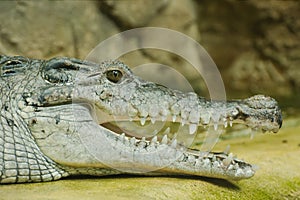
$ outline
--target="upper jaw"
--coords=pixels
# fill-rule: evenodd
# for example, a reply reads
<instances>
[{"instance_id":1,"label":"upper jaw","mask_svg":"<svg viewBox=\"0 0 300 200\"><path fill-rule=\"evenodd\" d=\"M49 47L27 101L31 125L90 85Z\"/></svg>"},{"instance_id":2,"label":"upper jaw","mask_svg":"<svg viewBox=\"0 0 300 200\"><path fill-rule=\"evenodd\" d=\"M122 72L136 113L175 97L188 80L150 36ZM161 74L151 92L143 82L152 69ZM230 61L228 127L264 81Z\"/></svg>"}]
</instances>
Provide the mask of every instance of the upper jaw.
<instances>
[{"instance_id":1,"label":"upper jaw","mask_svg":"<svg viewBox=\"0 0 300 200\"><path fill-rule=\"evenodd\" d=\"M217 129L221 126L225 127L230 126L234 123L241 123L255 130L268 131L276 133L280 128L282 124L282 115L277 103L274 99L262 95L258 95L242 100L237 100L225 102L221 101L210 101L203 98L199 97L194 93L182 94L184 93L172 93L168 91L157 95L158 94L148 95L150 97L155 95L160 98L155 99L147 98L142 101L138 101L135 99L137 95L129 98L125 101L119 98L110 102L108 109L109 109L110 120L107 120L109 117L100 117L99 123L112 120L115 121L121 120L122 121L140 121L141 127L148 121L153 124L157 121L163 121L176 122L182 125L189 125L189 134L194 134L197 130L199 126L212 126Z\"/></svg>"}]
</instances>

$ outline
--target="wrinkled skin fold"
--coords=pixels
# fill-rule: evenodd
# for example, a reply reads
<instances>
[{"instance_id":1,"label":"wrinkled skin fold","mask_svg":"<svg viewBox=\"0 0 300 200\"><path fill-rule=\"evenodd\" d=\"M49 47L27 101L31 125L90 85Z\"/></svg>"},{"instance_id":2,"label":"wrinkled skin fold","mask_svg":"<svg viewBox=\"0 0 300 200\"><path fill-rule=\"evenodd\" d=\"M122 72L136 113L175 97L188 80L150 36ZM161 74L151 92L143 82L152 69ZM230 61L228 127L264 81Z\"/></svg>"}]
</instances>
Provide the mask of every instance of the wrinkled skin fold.
<instances>
[{"instance_id":1,"label":"wrinkled skin fold","mask_svg":"<svg viewBox=\"0 0 300 200\"><path fill-rule=\"evenodd\" d=\"M210 127L213 133L218 131L222 127L226 127L236 123L241 123L255 130L276 132L280 129L282 122L281 111L277 103L273 98L262 95L258 95L242 100L234 100L226 102L207 100L194 93L183 93L142 79L134 75L124 63L117 61L109 61L99 64L71 58L55 58L48 60L39 60L16 56L0 56L1 88L0 171L0 183L9 183L36 182L55 180L72 175L84 174L100 176L125 173L154 175L161 174L173 174L203 176L236 180L253 177L256 169L250 164L233 157L231 153L225 152L221 153L205 152L189 148L191 142L203 127Z\"/></svg>"}]
</instances>

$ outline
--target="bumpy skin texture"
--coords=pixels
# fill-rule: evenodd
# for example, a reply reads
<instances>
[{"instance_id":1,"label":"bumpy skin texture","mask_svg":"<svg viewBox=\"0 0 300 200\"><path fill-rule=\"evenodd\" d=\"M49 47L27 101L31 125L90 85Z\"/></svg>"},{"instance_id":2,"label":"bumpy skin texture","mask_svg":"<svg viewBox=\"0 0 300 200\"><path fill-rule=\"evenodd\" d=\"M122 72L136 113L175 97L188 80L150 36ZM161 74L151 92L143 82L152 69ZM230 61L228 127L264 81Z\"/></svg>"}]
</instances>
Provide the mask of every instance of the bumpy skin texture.
<instances>
[{"instance_id":1,"label":"bumpy skin texture","mask_svg":"<svg viewBox=\"0 0 300 200\"><path fill-rule=\"evenodd\" d=\"M280 109L274 99L261 95L257 95L244 100L237 100L226 102L208 101L192 92L187 94L145 81L135 76L125 64L117 61L106 62L98 64L71 58L55 58L45 61L18 57L0 56L1 123L0 128L0 183L38 182L55 180L71 175L85 174L94 175L105 175L125 173L144 174L176 174L204 176L237 180L253 176L255 172L252 165L232 157L232 154L225 153L202 152L184 147L183 141L179 141L180 127L170 140L170 128L165 130L164 134L157 136L150 131L149 124L159 124L158 121L174 123L186 128L188 135L195 135L199 127L212 126L216 129L221 126L238 122L257 130L277 132L281 126L282 122ZM134 130L128 130L124 123L132 125L137 121L141 124Z\"/></svg>"}]
</instances>

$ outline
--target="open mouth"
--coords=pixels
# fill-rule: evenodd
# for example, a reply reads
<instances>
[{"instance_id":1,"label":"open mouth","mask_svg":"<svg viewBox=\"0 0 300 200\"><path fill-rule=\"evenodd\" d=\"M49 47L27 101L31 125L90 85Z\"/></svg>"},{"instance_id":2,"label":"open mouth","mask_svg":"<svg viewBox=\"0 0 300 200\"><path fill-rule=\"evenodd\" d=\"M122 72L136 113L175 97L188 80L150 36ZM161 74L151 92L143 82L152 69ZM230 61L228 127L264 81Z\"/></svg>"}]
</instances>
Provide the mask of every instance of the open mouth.
<instances>
[{"instance_id":1,"label":"open mouth","mask_svg":"<svg viewBox=\"0 0 300 200\"><path fill-rule=\"evenodd\" d=\"M187 141L190 139L198 138L204 133L208 131L211 135L217 132L222 132L229 127L231 127L235 124L242 124L245 128L249 128L254 132L264 132L268 131L276 133L280 129L280 124L276 126L267 121L267 120L249 119L250 117L243 114L241 115L237 113L230 116L217 116L209 114L202 114L197 123L195 123L183 118L179 115L173 115L150 117L152 116L143 117L135 116L134 118L127 116L114 116L105 114L99 109L95 120L103 127L106 128L119 135L124 135L128 137L134 137L137 139L141 139L151 141L154 137L159 139L168 138L172 140L180 140L175 142L183 146L188 146L192 143Z\"/></svg>"},{"instance_id":2,"label":"open mouth","mask_svg":"<svg viewBox=\"0 0 300 200\"><path fill-rule=\"evenodd\" d=\"M220 177L220 173L224 175L224 178L229 176L233 179L238 180L242 178L248 178L254 175L256 168L245 162L236 158L233 154L229 152L229 147L222 152L211 152L212 148L216 144L221 133L223 133L224 129L233 125L234 120L229 120L225 122L223 120L218 123L212 122L212 121L206 124L197 125L196 128L192 125L187 123L184 125L178 116L175 121L173 117L168 117L162 120L156 120L154 123L149 117L145 120L132 119L127 121L123 118L122 120L115 118L115 121L106 122L99 125L114 132L116 138L123 143L133 147L132 152L136 151L136 148L142 149L155 148L159 149L159 146L167 146L177 151L181 151L184 156L176 157L175 155L173 162L175 159L184 160L192 165L199 166L207 170L206 173L209 174L215 170L216 177ZM199 143L199 139L202 144L200 149L191 148L195 141ZM205 172L203 174L205 177Z\"/></svg>"},{"instance_id":3,"label":"open mouth","mask_svg":"<svg viewBox=\"0 0 300 200\"><path fill-rule=\"evenodd\" d=\"M108 114L103 113L103 109L96 106L96 122L103 128L109 131L122 149L117 153L121 155L126 148L129 155L125 161L129 163L128 158L132 159L132 165L138 167L132 169L137 171L148 165L154 166L151 170L161 170L166 168L174 171L175 166L179 163L187 168L183 169L177 169L178 173L189 174L195 174L197 170L201 171L200 175L215 177L220 177L238 180L244 178L248 178L254 175L256 168L250 164L236 158L227 148L222 152L212 152L212 148L217 142L220 135L226 128L231 127L235 124L242 124L256 131L264 131L277 132L281 125L281 113L277 106L261 107L252 107L242 101L225 102L225 106L220 106L220 102L212 106L208 101L209 106L199 109L195 112L191 110L186 114L184 109L176 113L170 109L154 116L149 112L145 114L139 110L133 115L127 114L133 112L124 109L123 115L118 113ZM193 142L200 139L202 143L200 149L193 149ZM169 157L167 162L161 163L162 158ZM200 109L204 110L199 115ZM128 165L126 169L132 167ZM143 163L139 166L137 163ZM157 161L153 163L153 159Z\"/></svg>"},{"instance_id":4,"label":"open mouth","mask_svg":"<svg viewBox=\"0 0 300 200\"><path fill-rule=\"evenodd\" d=\"M114 117L114 120L109 122L101 123L100 126L106 128L119 135L123 135L129 138L133 137L139 140L154 141L160 141L166 144L172 141L174 146L175 143L183 147L190 147L195 139L200 140L205 138L205 132L209 131L215 138L219 136L213 133L219 132L223 132L227 126L232 126L233 122L234 121L224 122L223 125L215 123L209 123L205 125L193 124L188 123L184 124L180 119L176 120L168 118L160 120L155 121L150 119L121 119L117 117ZM196 141L203 143L201 141Z\"/></svg>"}]
</instances>

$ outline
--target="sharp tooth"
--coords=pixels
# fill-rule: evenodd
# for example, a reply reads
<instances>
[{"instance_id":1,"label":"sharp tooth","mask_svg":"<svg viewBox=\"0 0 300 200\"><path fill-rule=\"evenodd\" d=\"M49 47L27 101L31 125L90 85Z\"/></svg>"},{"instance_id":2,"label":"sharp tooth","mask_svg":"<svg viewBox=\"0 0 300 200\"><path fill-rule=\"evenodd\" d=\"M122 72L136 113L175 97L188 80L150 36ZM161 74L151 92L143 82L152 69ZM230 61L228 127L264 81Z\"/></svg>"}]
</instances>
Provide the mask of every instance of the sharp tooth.
<instances>
[{"instance_id":1,"label":"sharp tooth","mask_svg":"<svg viewBox=\"0 0 300 200\"><path fill-rule=\"evenodd\" d=\"M154 117L149 118L151 119L151 123L154 124L156 120L156 118Z\"/></svg>"},{"instance_id":2,"label":"sharp tooth","mask_svg":"<svg viewBox=\"0 0 300 200\"><path fill-rule=\"evenodd\" d=\"M172 122L175 122L176 120L176 115L173 115L172 118Z\"/></svg>"},{"instance_id":3,"label":"sharp tooth","mask_svg":"<svg viewBox=\"0 0 300 200\"><path fill-rule=\"evenodd\" d=\"M125 133L122 133L120 136L121 140L124 140L125 138Z\"/></svg>"},{"instance_id":4,"label":"sharp tooth","mask_svg":"<svg viewBox=\"0 0 300 200\"><path fill-rule=\"evenodd\" d=\"M256 132L254 130L250 130L250 139L253 139L255 135Z\"/></svg>"},{"instance_id":5,"label":"sharp tooth","mask_svg":"<svg viewBox=\"0 0 300 200\"><path fill-rule=\"evenodd\" d=\"M197 125L195 124L190 124L189 127L189 134L194 134L195 133L197 129Z\"/></svg>"},{"instance_id":6,"label":"sharp tooth","mask_svg":"<svg viewBox=\"0 0 300 200\"><path fill-rule=\"evenodd\" d=\"M218 123L214 123L214 129L215 131L218 130Z\"/></svg>"},{"instance_id":7,"label":"sharp tooth","mask_svg":"<svg viewBox=\"0 0 300 200\"><path fill-rule=\"evenodd\" d=\"M167 135L164 135L161 142L163 143L161 144L167 144L168 140Z\"/></svg>"},{"instance_id":8,"label":"sharp tooth","mask_svg":"<svg viewBox=\"0 0 300 200\"><path fill-rule=\"evenodd\" d=\"M176 148L177 146L177 139L173 139L171 145L172 148Z\"/></svg>"},{"instance_id":9,"label":"sharp tooth","mask_svg":"<svg viewBox=\"0 0 300 200\"><path fill-rule=\"evenodd\" d=\"M229 171L233 170L233 165L231 163L227 168L228 172Z\"/></svg>"},{"instance_id":10,"label":"sharp tooth","mask_svg":"<svg viewBox=\"0 0 300 200\"><path fill-rule=\"evenodd\" d=\"M138 144L139 147L144 148L148 145L147 144L145 137L142 137L142 138Z\"/></svg>"},{"instance_id":11,"label":"sharp tooth","mask_svg":"<svg viewBox=\"0 0 300 200\"><path fill-rule=\"evenodd\" d=\"M207 167L211 167L211 161L207 158L206 157L203 161L203 162L206 168Z\"/></svg>"},{"instance_id":12,"label":"sharp tooth","mask_svg":"<svg viewBox=\"0 0 300 200\"><path fill-rule=\"evenodd\" d=\"M142 117L141 119L140 117L140 122L142 126L144 126L146 121L146 118Z\"/></svg>"},{"instance_id":13,"label":"sharp tooth","mask_svg":"<svg viewBox=\"0 0 300 200\"><path fill-rule=\"evenodd\" d=\"M230 151L230 145L227 145L224 151L222 152L227 155Z\"/></svg>"},{"instance_id":14,"label":"sharp tooth","mask_svg":"<svg viewBox=\"0 0 300 200\"><path fill-rule=\"evenodd\" d=\"M212 162L216 161L217 159L215 155L213 155L212 160Z\"/></svg>"},{"instance_id":15,"label":"sharp tooth","mask_svg":"<svg viewBox=\"0 0 300 200\"><path fill-rule=\"evenodd\" d=\"M228 122L226 121L224 121L224 127L227 128L228 124Z\"/></svg>"},{"instance_id":16,"label":"sharp tooth","mask_svg":"<svg viewBox=\"0 0 300 200\"><path fill-rule=\"evenodd\" d=\"M133 145L137 144L136 143L136 139L137 138L133 137L130 139L130 143Z\"/></svg>"},{"instance_id":17,"label":"sharp tooth","mask_svg":"<svg viewBox=\"0 0 300 200\"><path fill-rule=\"evenodd\" d=\"M151 141L151 143L155 143L153 144L157 143L157 136L154 136Z\"/></svg>"},{"instance_id":18,"label":"sharp tooth","mask_svg":"<svg viewBox=\"0 0 300 200\"><path fill-rule=\"evenodd\" d=\"M142 137L141 141L143 142L147 142L146 141L145 137Z\"/></svg>"},{"instance_id":19,"label":"sharp tooth","mask_svg":"<svg viewBox=\"0 0 300 200\"><path fill-rule=\"evenodd\" d=\"M170 133L170 127L167 127L165 131L164 130L163 134L166 135Z\"/></svg>"},{"instance_id":20,"label":"sharp tooth","mask_svg":"<svg viewBox=\"0 0 300 200\"><path fill-rule=\"evenodd\" d=\"M228 166L230 165L233 159L233 155L231 152L225 159L224 158L222 162L223 164L223 165L227 167Z\"/></svg>"}]
</instances>

